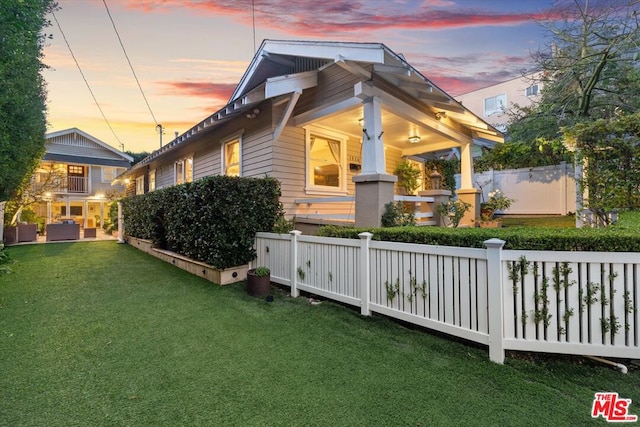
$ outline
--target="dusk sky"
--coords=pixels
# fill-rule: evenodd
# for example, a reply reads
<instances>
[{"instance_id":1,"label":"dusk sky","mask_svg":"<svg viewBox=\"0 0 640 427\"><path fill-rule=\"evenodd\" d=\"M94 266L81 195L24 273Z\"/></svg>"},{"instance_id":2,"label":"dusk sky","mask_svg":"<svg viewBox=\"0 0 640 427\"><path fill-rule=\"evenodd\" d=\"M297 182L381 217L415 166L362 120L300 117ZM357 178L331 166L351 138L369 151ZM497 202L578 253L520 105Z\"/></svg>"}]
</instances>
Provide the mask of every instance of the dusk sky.
<instances>
[{"instance_id":1,"label":"dusk sky","mask_svg":"<svg viewBox=\"0 0 640 427\"><path fill-rule=\"evenodd\" d=\"M453 96L515 77L530 66L530 52L545 44L545 32L532 18L542 18L551 6L552 0L324 0L255 0L255 40L253 31L251 0L105 0L155 119L166 127L164 142L170 141L176 132L182 133L226 104L233 90L263 39L350 41L383 43L396 53L404 54L407 61L438 86ZM160 145L154 119L139 89L102 0L58 0L60 8L55 14L79 65L113 131L105 121L82 77L52 16L52 25L45 31L53 36L44 50L44 62L52 68L43 72L47 82L49 132L76 127L115 147L135 152L156 150Z\"/></svg>"}]
</instances>

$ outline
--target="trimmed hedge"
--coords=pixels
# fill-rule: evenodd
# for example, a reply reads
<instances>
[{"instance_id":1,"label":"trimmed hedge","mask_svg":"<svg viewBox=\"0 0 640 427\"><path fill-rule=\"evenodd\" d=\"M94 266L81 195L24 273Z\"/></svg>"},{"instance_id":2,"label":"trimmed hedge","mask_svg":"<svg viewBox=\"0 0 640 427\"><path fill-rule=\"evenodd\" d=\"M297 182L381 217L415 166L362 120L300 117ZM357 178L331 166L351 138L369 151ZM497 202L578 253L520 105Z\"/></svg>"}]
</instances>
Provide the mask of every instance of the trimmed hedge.
<instances>
[{"instance_id":1,"label":"trimmed hedge","mask_svg":"<svg viewBox=\"0 0 640 427\"><path fill-rule=\"evenodd\" d=\"M483 242L492 238L498 238L506 241L504 249L566 251L636 252L640 252L640 235L637 230L613 225L604 229L563 229L522 227L488 228L460 228L422 227L366 228L342 228L334 226L327 226L319 230L318 235L329 237L335 237L357 239L359 234L366 231L372 233L374 240L476 248L484 248Z\"/></svg>"},{"instance_id":2,"label":"trimmed hedge","mask_svg":"<svg viewBox=\"0 0 640 427\"><path fill-rule=\"evenodd\" d=\"M255 233L261 231L271 231L275 223L283 215L280 200L280 183L272 178L245 178L222 176L210 176L195 182L174 186L142 195L128 197L123 200L123 213L126 233L131 236L150 240L159 247L169 249L195 260L201 261L220 269L246 264L256 258L254 247Z\"/></svg>"}]
</instances>

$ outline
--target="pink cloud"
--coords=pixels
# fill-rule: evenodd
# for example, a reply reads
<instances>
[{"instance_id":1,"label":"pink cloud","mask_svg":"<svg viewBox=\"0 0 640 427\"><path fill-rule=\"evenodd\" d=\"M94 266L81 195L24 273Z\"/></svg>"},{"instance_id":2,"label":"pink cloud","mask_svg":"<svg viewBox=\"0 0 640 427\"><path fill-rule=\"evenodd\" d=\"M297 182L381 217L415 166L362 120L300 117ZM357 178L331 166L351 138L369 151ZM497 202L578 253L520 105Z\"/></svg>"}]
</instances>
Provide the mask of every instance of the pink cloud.
<instances>
[{"instance_id":1,"label":"pink cloud","mask_svg":"<svg viewBox=\"0 0 640 427\"><path fill-rule=\"evenodd\" d=\"M177 95L189 97L197 97L211 99L217 99L225 102L228 100L236 86L236 84L201 82L179 81L171 81L167 82L158 82L165 87L165 93L171 95Z\"/></svg>"},{"instance_id":2,"label":"pink cloud","mask_svg":"<svg viewBox=\"0 0 640 427\"><path fill-rule=\"evenodd\" d=\"M514 25L530 22L534 19L545 19L550 16L545 13L520 12L516 13L501 13L496 11L455 8L450 10L451 3L439 1L425 2L415 6L410 3L382 2L376 3L375 14L371 13L368 1L336 0L329 0L322 2L315 0L301 0L293 2L287 2L279 0L262 0L255 3L255 14L258 25L300 36L313 36L325 38L329 35L334 38L338 34L352 33L385 29L404 29L431 30L481 26ZM247 25L252 23L251 1L225 0L206 2L195 0L130 0L127 7L148 12L160 12L176 8L185 8L194 12L230 16Z\"/></svg>"}]
</instances>

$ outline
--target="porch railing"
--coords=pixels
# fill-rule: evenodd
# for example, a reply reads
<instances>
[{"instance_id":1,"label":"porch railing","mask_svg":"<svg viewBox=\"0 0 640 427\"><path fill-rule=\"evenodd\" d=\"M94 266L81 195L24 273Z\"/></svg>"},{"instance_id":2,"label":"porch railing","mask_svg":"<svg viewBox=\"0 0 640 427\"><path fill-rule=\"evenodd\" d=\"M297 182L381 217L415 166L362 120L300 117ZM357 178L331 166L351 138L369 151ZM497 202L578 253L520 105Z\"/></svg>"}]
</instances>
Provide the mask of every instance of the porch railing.
<instances>
[{"instance_id":1,"label":"porch railing","mask_svg":"<svg viewBox=\"0 0 640 427\"><path fill-rule=\"evenodd\" d=\"M342 204L341 209L335 209L343 212L335 213L308 213L296 214L297 218L320 219L333 220L351 222L355 222L355 196L338 196L334 197L303 198L294 200L296 205L315 205ZM429 212L422 212L421 204L426 203L434 203L434 197L414 196L406 196L394 195L394 201L400 201L404 202L415 203L415 217L419 225L432 225L436 224L428 219L433 218L433 213ZM343 204L350 204L346 206Z\"/></svg>"}]
</instances>

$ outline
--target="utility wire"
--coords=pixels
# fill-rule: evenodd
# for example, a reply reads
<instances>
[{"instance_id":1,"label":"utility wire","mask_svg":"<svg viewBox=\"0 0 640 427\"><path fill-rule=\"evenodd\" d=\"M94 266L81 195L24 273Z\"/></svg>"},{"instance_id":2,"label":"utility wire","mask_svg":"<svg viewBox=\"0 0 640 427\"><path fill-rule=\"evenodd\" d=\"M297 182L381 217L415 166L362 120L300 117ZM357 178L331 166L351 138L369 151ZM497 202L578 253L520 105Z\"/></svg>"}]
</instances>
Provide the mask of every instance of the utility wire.
<instances>
[{"instance_id":1,"label":"utility wire","mask_svg":"<svg viewBox=\"0 0 640 427\"><path fill-rule=\"evenodd\" d=\"M120 145L123 146L123 144L118 137L115 132L97 100L78 62L68 41L54 12L52 10L52 14L59 30L80 73L93 99L103 118L114 136Z\"/></svg>"},{"instance_id":2,"label":"utility wire","mask_svg":"<svg viewBox=\"0 0 640 427\"><path fill-rule=\"evenodd\" d=\"M121 47L126 58L132 73L147 106L155 124L157 125L159 124L152 110L138 79L131 62L129 58L113 19L110 13L109 9L107 5L106 0L102 0L108 15L118 39Z\"/></svg>"}]
</instances>

